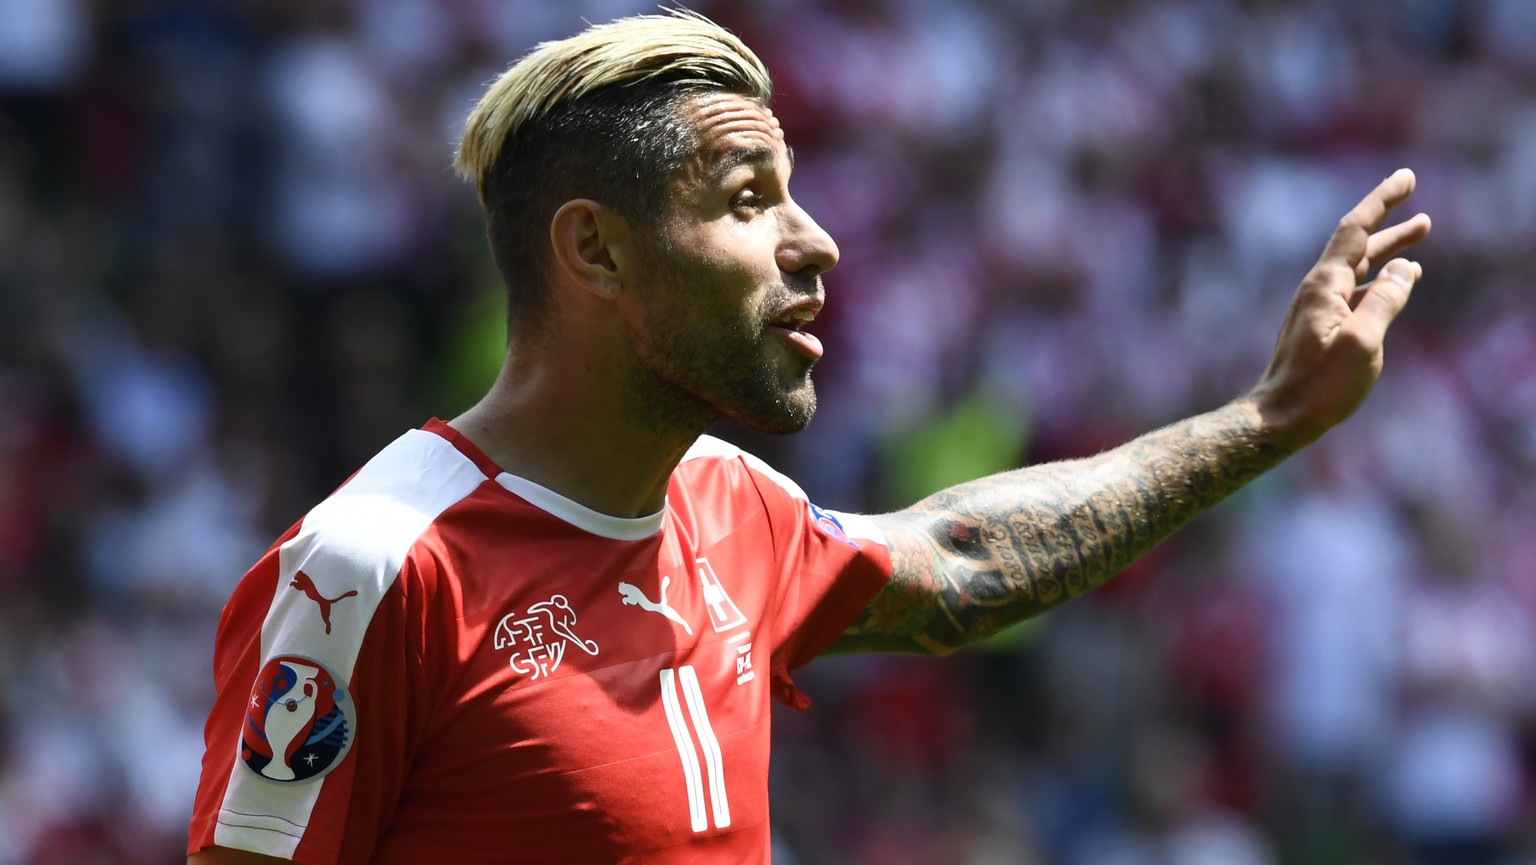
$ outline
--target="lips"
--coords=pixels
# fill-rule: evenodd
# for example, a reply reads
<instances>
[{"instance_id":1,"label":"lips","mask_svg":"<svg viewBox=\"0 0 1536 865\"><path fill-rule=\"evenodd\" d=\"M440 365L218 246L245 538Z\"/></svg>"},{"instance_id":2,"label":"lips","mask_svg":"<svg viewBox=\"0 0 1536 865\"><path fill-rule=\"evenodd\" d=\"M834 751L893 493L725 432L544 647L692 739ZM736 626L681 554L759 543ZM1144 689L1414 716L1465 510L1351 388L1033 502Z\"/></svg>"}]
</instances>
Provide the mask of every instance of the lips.
<instances>
[{"instance_id":1,"label":"lips","mask_svg":"<svg viewBox=\"0 0 1536 865\"><path fill-rule=\"evenodd\" d=\"M771 321L771 325L791 345L814 361L823 355L824 349L819 339L812 334L804 332L803 328L813 321L825 303L817 298L812 298L789 308Z\"/></svg>"}]
</instances>

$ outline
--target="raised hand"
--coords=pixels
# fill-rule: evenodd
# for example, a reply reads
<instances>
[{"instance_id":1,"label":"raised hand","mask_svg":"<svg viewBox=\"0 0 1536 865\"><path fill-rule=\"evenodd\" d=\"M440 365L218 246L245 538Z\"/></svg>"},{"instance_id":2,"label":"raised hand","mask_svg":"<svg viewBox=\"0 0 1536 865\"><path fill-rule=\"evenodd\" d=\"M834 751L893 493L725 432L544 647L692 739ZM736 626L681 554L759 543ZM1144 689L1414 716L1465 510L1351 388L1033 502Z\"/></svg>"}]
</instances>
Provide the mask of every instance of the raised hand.
<instances>
[{"instance_id":1,"label":"raised hand","mask_svg":"<svg viewBox=\"0 0 1536 865\"><path fill-rule=\"evenodd\" d=\"M1291 451L1307 444L1350 415L1363 400L1382 371L1384 338L1389 326L1404 307L1423 270L1416 262L1394 257L1428 235L1432 223L1423 212L1388 228L1379 228L1391 212L1413 191L1417 178L1405 167L1384 180L1343 217L1317 262L1300 284L1278 339L1272 360L1249 396L1273 442ZM1374 281L1365 282L1370 270L1385 260Z\"/></svg>"},{"instance_id":2,"label":"raised hand","mask_svg":"<svg viewBox=\"0 0 1536 865\"><path fill-rule=\"evenodd\" d=\"M1247 395L1212 411L1180 421L1089 458L1037 465L964 483L939 492L902 511L872 518L885 532L892 552L893 576L835 647L843 651L894 650L945 653L1096 587L1175 530L1347 417L1363 400L1381 371L1385 332L1405 304L1422 271L1415 262L1393 257L1428 235L1431 223L1423 213L1383 230L1380 224L1414 190L1414 173L1403 168L1385 180L1342 219L1322 255L1298 288L1267 371ZM1386 260L1375 280L1364 282L1372 268Z\"/></svg>"}]
</instances>

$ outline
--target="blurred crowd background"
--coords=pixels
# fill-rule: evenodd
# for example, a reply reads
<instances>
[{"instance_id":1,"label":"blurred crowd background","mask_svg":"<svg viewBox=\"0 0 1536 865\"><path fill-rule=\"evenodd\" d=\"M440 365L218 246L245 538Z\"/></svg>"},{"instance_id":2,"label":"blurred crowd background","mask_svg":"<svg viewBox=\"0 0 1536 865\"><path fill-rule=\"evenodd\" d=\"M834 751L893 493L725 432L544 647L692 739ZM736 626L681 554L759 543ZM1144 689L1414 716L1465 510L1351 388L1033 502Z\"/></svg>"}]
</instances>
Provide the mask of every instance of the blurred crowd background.
<instances>
[{"instance_id":1,"label":"blurred crowd background","mask_svg":"<svg viewBox=\"0 0 1536 865\"><path fill-rule=\"evenodd\" d=\"M816 706L776 715L775 815L778 865L1279 865L1511 865L1536 862L1536 109L1536 3L1503 0L718 0L692 4L743 34L776 73L779 113L797 151L796 196L839 239L844 261L828 278L821 414L805 434L780 440L721 430L799 480L821 505L848 510L897 508L948 482L1016 464L1086 455L1241 393L1260 374L1292 291L1344 210L1397 166L1412 165L1436 231L1417 253L1428 274L1390 338L1386 376L1358 416L1145 558L1114 584L974 651L940 661L896 657L826 658L799 674ZM211 691L211 646L218 613L235 580L279 532L401 431L463 410L489 382L503 349L501 303L472 192L449 169L461 121L487 81L538 41L654 5L635 0L0 0L0 865L155 865L180 861Z\"/></svg>"}]
</instances>

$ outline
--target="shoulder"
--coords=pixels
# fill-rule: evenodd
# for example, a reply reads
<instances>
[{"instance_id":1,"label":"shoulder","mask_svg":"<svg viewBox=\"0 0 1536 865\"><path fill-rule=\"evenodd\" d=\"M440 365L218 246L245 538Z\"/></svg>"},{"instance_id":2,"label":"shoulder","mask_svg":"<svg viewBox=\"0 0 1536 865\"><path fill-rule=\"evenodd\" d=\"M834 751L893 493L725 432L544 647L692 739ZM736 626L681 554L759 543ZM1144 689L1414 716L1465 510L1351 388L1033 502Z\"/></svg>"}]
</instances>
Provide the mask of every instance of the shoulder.
<instances>
[{"instance_id":1,"label":"shoulder","mask_svg":"<svg viewBox=\"0 0 1536 865\"><path fill-rule=\"evenodd\" d=\"M406 597L430 589L407 577L407 564L431 546L420 543L447 510L468 497L487 480L484 472L446 440L428 431L413 430L396 439L307 515L247 577L248 588L239 595L243 609L259 610L262 656L277 654L307 657L348 680L366 634L374 629L379 611L388 609L390 621L407 610Z\"/></svg>"},{"instance_id":2,"label":"shoulder","mask_svg":"<svg viewBox=\"0 0 1536 865\"><path fill-rule=\"evenodd\" d=\"M713 471L725 475L728 483L731 475L750 482L764 502L772 509L775 503L786 507L785 513L796 519L806 519L826 533L839 538L856 537L886 544L885 534L875 521L866 516L818 507L795 481L756 456L728 442L709 436L701 436L685 455L679 467L686 477L690 474L701 476Z\"/></svg>"},{"instance_id":3,"label":"shoulder","mask_svg":"<svg viewBox=\"0 0 1536 865\"><path fill-rule=\"evenodd\" d=\"M679 468L687 475L701 475L713 470L729 474L733 473L750 480L760 489L766 487L773 492L802 501L808 501L808 496L797 483L756 456L724 440L705 435L700 437L684 456Z\"/></svg>"},{"instance_id":4,"label":"shoulder","mask_svg":"<svg viewBox=\"0 0 1536 865\"><path fill-rule=\"evenodd\" d=\"M393 442L360 469L354 476L307 514L281 551L284 571L310 567L386 589L415 544L449 508L466 498L487 480L484 472L443 438L423 430L411 430Z\"/></svg>"}]
</instances>

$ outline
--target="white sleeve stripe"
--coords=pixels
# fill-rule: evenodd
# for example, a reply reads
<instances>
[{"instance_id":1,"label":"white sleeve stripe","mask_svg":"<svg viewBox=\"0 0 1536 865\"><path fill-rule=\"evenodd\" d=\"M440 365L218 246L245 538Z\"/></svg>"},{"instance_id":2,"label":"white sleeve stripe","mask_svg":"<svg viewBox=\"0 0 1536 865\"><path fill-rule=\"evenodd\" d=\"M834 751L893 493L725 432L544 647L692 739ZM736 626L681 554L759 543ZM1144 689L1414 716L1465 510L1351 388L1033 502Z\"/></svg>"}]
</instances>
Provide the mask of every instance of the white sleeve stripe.
<instances>
[{"instance_id":1,"label":"white sleeve stripe","mask_svg":"<svg viewBox=\"0 0 1536 865\"><path fill-rule=\"evenodd\" d=\"M306 515L299 532L279 549L280 573L276 593L262 629L262 661L278 653L295 652L314 658L349 684L361 643L378 605L396 579L410 549L442 512L468 495L488 478L478 467L443 438L422 430L412 430L382 451L339 490ZM330 601L325 608L293 583L302 570L320 596Z\"/></svg>"},{"instance_id":2,"label":"white sleeve stripe","mask_svg":"<svg viewBox=\"0 0 1536 865\"><path fill-rule=\"evenodd\" d=\"M265 828L271 831L288 832L288 830L275 824L284 824L302 832L308 826L295 823L280 818L237 812L226 808L219 811L219 821L231 825L246 825L252 828ZM261 825L268 823L274 824L270 826Z\"/></svg>"},{"instance_id":3,"label":"white sleeve stripe","mask_svg":"<svg viewBox=\"0 0 1536 865\"><path fill-rule=\"evenodd\" d=\"M218 846L292 859L302 835L274 825L281 819L242 815L232 821L224 816L229 813L228 809L221 809L214 833L214 843Z\"/></svg>"},{"instance_id":4,"label":"white sleeve stripe","mask_svg":"<svg viewBox=\"0 0 1536 865\"><path fill-rule=\"evenodd\" d=\"M882 529L874 521L865 515L836 511L828 509L827 513L834 516L849 537L871 541L884 546L890 546Z\"/></svg>"},{"instance_id":5,"label":"white sleeve stripe","mask_svg":"<svg viewBox=\"0 0 1536 865\"><path fill-rule=\"evenodd\" d=\"M259 668L278 655L298 655L325 666L349 691L363 640L379 604L398 577L409 551L442 513L487 481L485 473L441 436L422 430L412 430L384 449L339 490L306 515L297 534L279 548L279 577L262 628ZM306 781L281 782L261 777L243 763L240 740L228 743L236 752L214 839L219 845L291 858L310 821L327 775ZM394 719L357 717L357 726L392 724Z\"/></svg>"},{"instance_id":6,"label":"white sleeve stripe","mask_svg":"<svg viewBox=\"0 0 1536 865\"><path fill-rule=\"evenodd\" d=\"M257 815L250 815L235 817L227 817L228 811L221 811L217 822L221 828L227 828L232 833L238 833L243 831L275 833L295 839L301 839L303 830L308 827L298 827L298 831L267 824L279 822L286 823L286 821L272 821Z\"/></svg>"}]
</instances>

